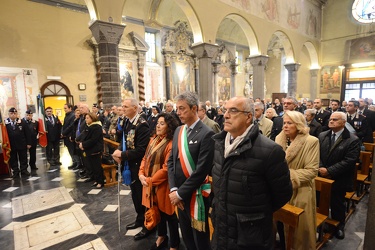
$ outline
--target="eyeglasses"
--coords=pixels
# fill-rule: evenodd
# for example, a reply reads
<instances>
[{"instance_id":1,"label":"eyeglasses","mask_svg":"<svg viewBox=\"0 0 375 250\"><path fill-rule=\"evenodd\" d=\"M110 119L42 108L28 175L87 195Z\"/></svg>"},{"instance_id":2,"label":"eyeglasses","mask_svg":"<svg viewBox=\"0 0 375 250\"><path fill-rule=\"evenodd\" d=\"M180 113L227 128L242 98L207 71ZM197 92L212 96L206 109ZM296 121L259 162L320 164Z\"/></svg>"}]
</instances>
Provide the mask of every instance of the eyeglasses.
<instances>
[{"instance_id":1,"label":"eyeglasses","mask_svg":"<svg viewBox=\"0 0 375 250\"><path fill-rule=\"evenodd\" d=\"M282 104L286 105L290 105L294 103L290 102L285 102Z\"/></svg>"},{"instance_id":2,"label":"eyeglasses","mask_svg":"<svg viewBox=\"0 0 375 250\"><path fill-rule=\"evenodd\" d=\"M230 108L228 109L223 109L224 114L225 113L228 112L229 114L234 115L238 113L243 113L247 114L251 112L249 111L243 111L239 110L236 108Z\"/></svg>"}]
</instances>

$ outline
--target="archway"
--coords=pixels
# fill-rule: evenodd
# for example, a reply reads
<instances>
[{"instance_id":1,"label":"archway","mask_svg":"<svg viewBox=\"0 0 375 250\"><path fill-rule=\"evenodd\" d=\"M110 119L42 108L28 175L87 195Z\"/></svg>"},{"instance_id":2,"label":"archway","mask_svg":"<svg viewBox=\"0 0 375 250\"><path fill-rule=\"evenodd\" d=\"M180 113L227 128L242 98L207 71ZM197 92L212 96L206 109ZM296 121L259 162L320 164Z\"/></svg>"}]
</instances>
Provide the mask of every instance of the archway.
<instances>
[{"instance_id":1,"label":"archway","mask_svg":"<svg viewBox=\"0 0 375 250\"><path fill-rule=\"evenodd\" d=\"M310 58L310 69L320 69L319 63L318 56L315 46L310 42L306 42L302 45L305 46L309 54Z\"/></svg>"},{"instance_id":2,"label":"archway","mask_svg":"<svg viewBox=\"0 0 375 250\"><path fill-rule=\"evenodd\" d=\"M64 104L68 103L73 104L74 102L73 97L69 89L64 83L57 81L49 81L45 83L44 83L41 88L41 99L42 97L44 103L44 107L50 107L53 109L53 113L62 121L65 117L65 113L63 108Z\"/></svg>"}]
</instances>

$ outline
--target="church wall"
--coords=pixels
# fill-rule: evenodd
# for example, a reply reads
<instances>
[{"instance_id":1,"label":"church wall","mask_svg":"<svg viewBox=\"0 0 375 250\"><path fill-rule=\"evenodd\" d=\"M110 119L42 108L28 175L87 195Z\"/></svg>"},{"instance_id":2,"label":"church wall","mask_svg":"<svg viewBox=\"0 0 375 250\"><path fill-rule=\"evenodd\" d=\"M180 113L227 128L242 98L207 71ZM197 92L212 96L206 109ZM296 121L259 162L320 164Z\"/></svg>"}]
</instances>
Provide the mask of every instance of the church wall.
<instances>
[{"instance_id":1,"label":"church wall","mask_svg":"<svg viewBox=\"0 0 375 250\"><path fill-rule=\"evenodd\" d=\"M87 94L87 103L91 103L96 102L96 95L92 89L96 85L95 70L93 63L92 52L91 48L86 45L85 41L91 38L91 32L88 28L89 15L59 8L39 4L23 0L2 0L0 4L0 23L2 38L0 49L0 67L34 68L38 70L39 88L47 81L47 76L61 76L61 82L68 85L74 97L75 103L79 102L78 95ZM77 83L86 83L87 87L86 91L78 91Z\"/></svg>"}]
</instances>

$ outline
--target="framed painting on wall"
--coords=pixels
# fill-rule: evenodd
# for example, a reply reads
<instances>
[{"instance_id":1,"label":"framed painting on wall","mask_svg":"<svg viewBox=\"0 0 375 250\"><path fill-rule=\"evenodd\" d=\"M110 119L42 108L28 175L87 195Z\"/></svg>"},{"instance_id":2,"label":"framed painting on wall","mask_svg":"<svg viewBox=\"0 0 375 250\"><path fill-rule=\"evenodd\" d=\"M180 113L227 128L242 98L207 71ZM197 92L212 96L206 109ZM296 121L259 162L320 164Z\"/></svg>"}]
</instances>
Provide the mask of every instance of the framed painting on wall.
<instances>
[{"instance_id":1,"label":"framed painting on wall","mask_svg":"<svg viewBox=\"0 0 375 250\"><path fill-rule=\"evenodd\" d=\"M122 61L124 62L120 62L120 70L119 68L120 74L121 95L122 100L123 99L130 98L136 98L137 85L136 72L135 74L136 69L135 68L136 62L130 61Z\"/></svg>"},{"instance_id":2,"label":"framed painting on wall","mask_svg":"<svg viewBox=\"0 0 375 250\"><path fill-rule=\"evenodd\" d=\"M189 61L185 61L173 60L172 58L171 62L170 79L170 92L171 98L173 98L179 94L185 91L195 91L194 80L194 75L193 66L191 62Z\"/></svg>"},{"instance_id":3,"label":"framed painting on wall","mask_svg":"<svg viewBox=\"0 0 375 250\"><path fill-rule=\"evenodd\" d=\"M338 67L340 66L323 66L321 70L320 89L320 93L340 93L341 84L342 80L342 70Z\"/></svg>"}]
</instances>

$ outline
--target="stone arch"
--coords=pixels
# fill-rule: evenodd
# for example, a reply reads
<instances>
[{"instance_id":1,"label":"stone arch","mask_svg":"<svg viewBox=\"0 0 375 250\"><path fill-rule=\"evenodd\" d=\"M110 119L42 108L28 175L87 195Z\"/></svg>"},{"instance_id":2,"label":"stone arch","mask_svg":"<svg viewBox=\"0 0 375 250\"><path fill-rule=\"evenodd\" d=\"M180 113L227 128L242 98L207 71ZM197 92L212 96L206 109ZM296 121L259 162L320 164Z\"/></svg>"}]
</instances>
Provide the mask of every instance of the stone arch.
<instances>
[{"instance_id":1,"label":"stone arch","mask_svg":"<svg viewBox=\"0 0 375 250\"><path fill-rule=\"evenodd\" d=\"M302 45L305 46L309 54L310 58L310 69L320 69L319 63L318 56L315 46L310 42L306 42Z\"/></svg>"},{"instance_id":2,"label":"stone arch","mask_svg":"<svg viewBox=\"0 0 375 250\"><path fill-rule=\"evenodd\" d=\"M242 16L235 14L230 14L225 17L226 18L231 19L239 25L245 34L249 46L250 52L250 56L260 55L259 54L259 48L257 38L255 34L253 29L246 19L245 20Z\"/></svg>"},{"instance_id":3,"label":"stone arch","mask_svg":"<svg viewBox=\"0 0 375 250\"><path fill-rule=\"evenodd\" d=\"M188 2L189 1L183 0L175 0L176 4L180 7L185 14L189 22L192 32L193 32L194 44L201 43L203 42L203 36L201 26L196 14L194 10Z\"/></svg>"},{"instance_id":4,"label":"stone arch","mask_svg":"<svg viewBox=\"0 0 375 250\"><path fill-rule=\"evenodd\" d=\"M280 31L277 31L272 34L278 37L280 41L283 46L284 51L286 59L286 64L295 63L294 51L291 43L289 38L284 32Z\"/></svg>"}]
</instances>

